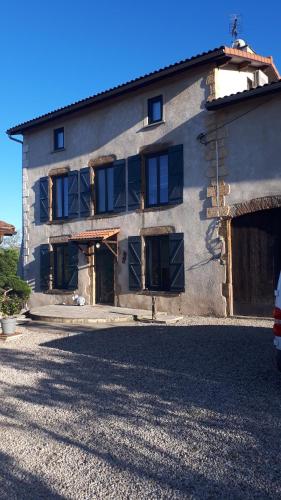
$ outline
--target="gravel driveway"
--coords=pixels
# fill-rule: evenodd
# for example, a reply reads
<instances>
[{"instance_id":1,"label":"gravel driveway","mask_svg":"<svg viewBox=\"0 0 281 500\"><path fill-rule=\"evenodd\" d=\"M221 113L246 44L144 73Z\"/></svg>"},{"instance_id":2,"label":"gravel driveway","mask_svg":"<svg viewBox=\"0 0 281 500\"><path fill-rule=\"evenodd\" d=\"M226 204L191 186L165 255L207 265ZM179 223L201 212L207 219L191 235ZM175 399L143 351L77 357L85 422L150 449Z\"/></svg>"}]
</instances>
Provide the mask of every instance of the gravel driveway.
<instances>
[{"instance_id":1,"label":"gravel driveway","mask_svg":"<svg viewBox=\"0 0 281 500\"><path fill-rule=\"evenodd\" d=\"M281 447L281 375L275 370L270 321L212 320L191 318L177 326L127 325L79 331L61 326L41 327L34 325L28 334L0 347L1 405L0 410L0 499L161 499L246 499L251 498L276 499L281 497L280 467Z\"/></svg>"}]
</instances>

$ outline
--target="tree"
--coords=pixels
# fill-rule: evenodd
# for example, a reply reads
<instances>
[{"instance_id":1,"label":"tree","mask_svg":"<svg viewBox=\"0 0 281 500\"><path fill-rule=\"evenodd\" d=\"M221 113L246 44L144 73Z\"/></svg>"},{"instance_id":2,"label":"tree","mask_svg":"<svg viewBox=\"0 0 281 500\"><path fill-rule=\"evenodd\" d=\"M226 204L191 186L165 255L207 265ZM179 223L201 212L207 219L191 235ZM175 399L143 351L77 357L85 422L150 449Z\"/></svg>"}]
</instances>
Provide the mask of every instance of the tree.
<instances>
[{"instance_id":1,"label":"tree","mask_svg":"<svg viewBox=\"0 0 281 500\"><path fill-rule=\"evenodd\" d=\"M16 295L25 301L30 297L31 290L28 284L23 280L17 276L17 271L19 256L19 250L16 248L0 248L0 288L3 291L11 289L10 295Z\"/></svg>"},{"instance_id":2,"label":"tree","mask_svg":"<svg viewBox=\"0 0 281 500\"><path fill-rule=\"evenodd\" d=\"M22 239L22 232L19 230L17 230L17 231L14 235L10 236L6 236L3 238L3 242L1 243L0 248L7 249L18 249L18 251L20 250Z\"/></svg>"}]
</instances>

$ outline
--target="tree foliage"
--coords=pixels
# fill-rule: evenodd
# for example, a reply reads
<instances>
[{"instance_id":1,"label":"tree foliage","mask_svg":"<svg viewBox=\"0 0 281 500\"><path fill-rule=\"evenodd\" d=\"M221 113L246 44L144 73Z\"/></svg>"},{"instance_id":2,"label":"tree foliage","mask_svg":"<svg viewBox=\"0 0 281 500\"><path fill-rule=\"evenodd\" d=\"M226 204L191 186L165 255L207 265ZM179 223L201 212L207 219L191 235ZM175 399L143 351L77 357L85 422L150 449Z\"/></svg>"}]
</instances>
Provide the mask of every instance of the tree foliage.
<instances>
[{"instance_id":1,"label":"tree foliage","mask_svg":"<svg viewBox=\"0 0 281 500\"><path fill-rule=\"evenodd\" d=\"M25 302L30 296L31 290L28 284L23 280L17 276L17 271L19 256L19 250L15 248L5 249L0 248L0 289L5 290L11 290L8 295L15 295L19 297Z\"/></svg>"}]
</instances>

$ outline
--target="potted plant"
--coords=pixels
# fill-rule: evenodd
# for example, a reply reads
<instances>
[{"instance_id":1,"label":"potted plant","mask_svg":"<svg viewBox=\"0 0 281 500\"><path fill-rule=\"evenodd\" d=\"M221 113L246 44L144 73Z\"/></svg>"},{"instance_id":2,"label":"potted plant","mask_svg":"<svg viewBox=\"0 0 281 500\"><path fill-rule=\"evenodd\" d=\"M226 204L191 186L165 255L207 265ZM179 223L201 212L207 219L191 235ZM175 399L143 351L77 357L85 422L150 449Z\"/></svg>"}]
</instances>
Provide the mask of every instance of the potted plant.
<instances>
[{"instance_id":1,"label":"potted plant","mask_svg":"<svg viewBox=\"0 0 281 500\"><path fill-rule=\"evenodd\" d=\"M16 294L12 293L9 295L7 294L14 291L11 288L10 290L5 291L2 295L0 299L0 310L2 314L1 323L2 331L4 335L11 335L15 333L16 326L17 322L17 317L20 313L22 309L23 305L23 299Z\"/></svg>"}]
</instances>

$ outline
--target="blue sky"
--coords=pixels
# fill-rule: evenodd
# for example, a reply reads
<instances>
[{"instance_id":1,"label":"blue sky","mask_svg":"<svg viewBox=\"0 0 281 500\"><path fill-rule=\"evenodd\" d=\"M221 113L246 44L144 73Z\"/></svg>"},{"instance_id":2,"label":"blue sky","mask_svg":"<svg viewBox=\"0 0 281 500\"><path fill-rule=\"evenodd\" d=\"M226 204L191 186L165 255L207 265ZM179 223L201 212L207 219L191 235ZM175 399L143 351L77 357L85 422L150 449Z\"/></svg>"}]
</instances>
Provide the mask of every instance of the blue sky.
<instances>
[{"instance_id":1,"label":"blue sky","mask_svg":"<svg viewBox=\"0 0 281 500\"><path fill-rule=\"evenodd\" d=\"M193 2L178 0L143 0L139 2L105 0L101 3L94 0L50 0L43 2L30 0L0 3L0 44L1 50L0 107L1 118L0 127L0 218L21 227L21 146L9 140L4 131L11 126L161 67L223 44L230 45L229 18L232 13L242 14L243 26L242 36L261 55L273 55L276 64L281 70L280 26L281 14L281 4L276 0L266 4L250 0L246 2L239 1Z\"/></svg>"}]
</instances>

